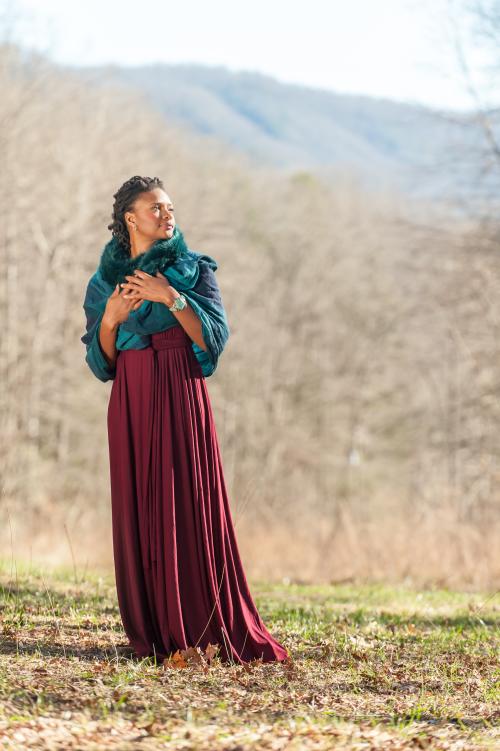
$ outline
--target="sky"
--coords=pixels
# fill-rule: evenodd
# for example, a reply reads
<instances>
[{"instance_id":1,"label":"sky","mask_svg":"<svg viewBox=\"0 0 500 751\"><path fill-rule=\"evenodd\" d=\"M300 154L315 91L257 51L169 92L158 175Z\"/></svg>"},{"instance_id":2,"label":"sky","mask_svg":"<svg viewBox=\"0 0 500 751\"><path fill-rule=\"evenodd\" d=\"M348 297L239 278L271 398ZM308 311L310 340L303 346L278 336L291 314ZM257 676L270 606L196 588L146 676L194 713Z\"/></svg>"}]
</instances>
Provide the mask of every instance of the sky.
<instances>
[{"instance_id":1,"label":"sky","mask_svg":"<svg viewBox=\"0 0 500 751\"><path fill-rule=\"evenodd\" d=\"M469 110L476 104L458 61L456 39L463 45L474 85L480 92L484 103L495 103L496 89L481 72L486 60L484 49L472 39L458 0L253 0L132 0L0 0L4 19L17 14L12 29L13 38L25 47L42 51L55 61L80 66L113 63L129 66L155 62L222 65L233 71L258 71L283 81L344 93L363 94L453 110Z\"/></svg>"}]
</instances>

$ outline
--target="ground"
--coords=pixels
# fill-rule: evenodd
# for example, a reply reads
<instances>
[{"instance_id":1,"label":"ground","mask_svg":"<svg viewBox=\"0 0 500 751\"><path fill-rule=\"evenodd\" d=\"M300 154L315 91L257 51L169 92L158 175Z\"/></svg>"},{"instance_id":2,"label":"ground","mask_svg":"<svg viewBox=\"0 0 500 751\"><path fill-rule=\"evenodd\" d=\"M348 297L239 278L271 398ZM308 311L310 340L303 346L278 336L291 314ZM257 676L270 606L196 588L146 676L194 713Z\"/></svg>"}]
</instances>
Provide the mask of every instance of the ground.
<instances>
[{"instance_id":1,"label":"ground","mask_svg":"<svg viewBox=\"0 0 500 751\"><path fill-rule=\"evenodd\" d=\"M157 665L153 659L132 660L120 649L126 642L118 612L113 574L39 568L5 560L0 567L1 600L0 747L8 749L180 749L244 751L248 749L465 749L500 748L498 649L499 645L500 597L497 593L454 593L442 590L423 591L383 586L317 586L250 582L252 593L269 630L287 647L293 658L286 664L223 665L211 654L176 655L169 665Z\"/></svg>"}]
</instances>

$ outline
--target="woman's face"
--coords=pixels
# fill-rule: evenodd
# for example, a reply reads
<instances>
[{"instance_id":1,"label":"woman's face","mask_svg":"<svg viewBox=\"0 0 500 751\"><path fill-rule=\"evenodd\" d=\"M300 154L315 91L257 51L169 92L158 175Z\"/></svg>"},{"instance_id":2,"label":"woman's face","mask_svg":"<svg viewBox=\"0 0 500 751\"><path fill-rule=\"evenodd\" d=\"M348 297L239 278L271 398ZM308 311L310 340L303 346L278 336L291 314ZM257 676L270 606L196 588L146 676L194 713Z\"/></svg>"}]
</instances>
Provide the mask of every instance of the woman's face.
<instances>
[{"instance_id":1,"label":"woman's face","mask_svg":"<svg viewBox=\"0 0 500 751\"><path fill-rule=\"evenodd\" d=\"M175 224L174 207L168 195L163 189L157 187L149 191L142 192L135 200L133 210L125 213L125 219L131 235L137 239L145 239L154 241L158 239L168 239L173 236Z\"/></svg>"}]
</instances>

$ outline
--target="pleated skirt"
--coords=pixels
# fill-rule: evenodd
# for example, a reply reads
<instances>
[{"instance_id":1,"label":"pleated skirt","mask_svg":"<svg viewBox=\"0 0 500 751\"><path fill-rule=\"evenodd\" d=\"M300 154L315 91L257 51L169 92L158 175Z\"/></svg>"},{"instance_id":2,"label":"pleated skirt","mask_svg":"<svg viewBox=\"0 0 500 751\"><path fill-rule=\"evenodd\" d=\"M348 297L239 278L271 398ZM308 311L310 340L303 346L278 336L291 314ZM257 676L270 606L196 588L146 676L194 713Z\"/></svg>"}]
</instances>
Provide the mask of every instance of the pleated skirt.
<instances>
[{"instance_id":1,"label":"pleated skirt","mask_svg":"<svg viewBox=\"0 0 500 751\"><path fill-rule=\"evenodd\" d=\"M118 354L107 414L111 491L113 547L117 595L122 622L132 650L139 657L155 657L161 661L179 649L217 645L222 662L243 663L259 657L265 662L287 659L289 653L268 631L252 598L238 549L224 476L215 423L205 379L191 346L191 339L180 324L166 330L152 335L150 347L140 350L124 350Z\"/></svg>"}]
</instances>

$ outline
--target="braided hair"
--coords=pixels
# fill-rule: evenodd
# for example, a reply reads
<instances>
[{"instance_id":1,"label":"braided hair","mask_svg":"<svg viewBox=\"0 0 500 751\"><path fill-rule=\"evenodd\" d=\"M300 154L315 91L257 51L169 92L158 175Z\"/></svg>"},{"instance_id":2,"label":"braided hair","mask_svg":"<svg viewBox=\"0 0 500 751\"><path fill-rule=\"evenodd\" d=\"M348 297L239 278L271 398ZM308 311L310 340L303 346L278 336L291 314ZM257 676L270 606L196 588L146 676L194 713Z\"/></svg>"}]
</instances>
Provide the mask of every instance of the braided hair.
<instances>
[{"instance_id":1,"label":"braided hair","mask_svg":"<svg viewBox=\"0 0 500 751\"><path fill-rule=\"evenodd\" d=\"M140 193L148 191L156 187L164 189L164 186L160 178L156 177L151 178L136 175L127 180L118 190L113 196L115 200L113 207L112 217L113 221L108 225L108 229L111 230L112 234L118 241L122 245L130 252L130 237L124 216L124 212L132 210L135 200Z\"/></svg>"}]
</instances>

